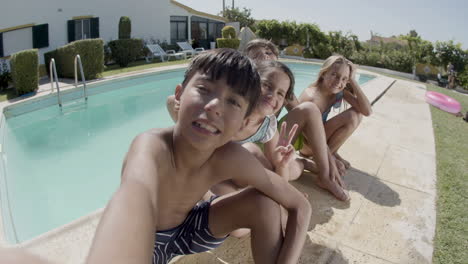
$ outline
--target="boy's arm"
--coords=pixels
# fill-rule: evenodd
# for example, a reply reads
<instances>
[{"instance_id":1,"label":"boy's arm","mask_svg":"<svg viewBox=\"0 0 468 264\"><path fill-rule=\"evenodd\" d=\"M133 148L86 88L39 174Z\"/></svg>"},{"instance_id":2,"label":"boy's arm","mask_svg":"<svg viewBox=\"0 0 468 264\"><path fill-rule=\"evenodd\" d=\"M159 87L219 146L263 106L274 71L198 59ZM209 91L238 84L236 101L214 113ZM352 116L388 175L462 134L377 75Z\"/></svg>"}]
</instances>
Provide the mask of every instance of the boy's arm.
<instances>
[{"instance_id":1,"label":"boy's arm","mask_svg":"<svg viewBox=\"0 0 468 264\"><path fill-rule=\"evenodd\" d=\"M151 261L155 238L156 214L155 209L157 204L155 191L150 191L148 187L147 174L152 173L152 179L157 179L154 160L151 160L151 153L142 151L148 142L139 135L133 142L126 159L123 170L121 185L108 204L102 216L94 237L92 246L86 263L150 263Z\"/></svg>"},{"instance_id":2,"label":"boy's arm","mask_svg":"<svg viewBox=\"0 0 468 264\"><path fill-rule=\"evenodd\" d=\"M263 168L259 161L245 149L239 147L234 151L230 151L228 155L233 158L226 162L225 172L232 172L231 177L239 181L252 186L281 205L288 210L288 219L284 241L278 258L277 263L297 263L304 244L311 214L311 206L307 199L296 188L289 184L287 180L273 172Z\"/></svg>"}]
</instances>

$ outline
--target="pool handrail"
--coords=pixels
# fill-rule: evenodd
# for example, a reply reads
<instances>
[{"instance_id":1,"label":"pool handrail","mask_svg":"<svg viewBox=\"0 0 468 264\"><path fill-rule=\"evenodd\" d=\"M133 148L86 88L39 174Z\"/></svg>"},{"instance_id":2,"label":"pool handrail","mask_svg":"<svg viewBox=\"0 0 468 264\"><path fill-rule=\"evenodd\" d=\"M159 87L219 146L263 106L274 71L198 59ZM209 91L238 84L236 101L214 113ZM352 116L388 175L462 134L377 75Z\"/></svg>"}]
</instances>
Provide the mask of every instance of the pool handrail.
<instances>
[{"instance_id":1,"label":"pool handrail","mask_svg":"<svg viewBox=\"0 0 468 264\"><path fill-rule=\"evenodd\" d=\"M53 92L53 88L54 76L55 76L56 87L57 89L58 103L60 107L62 107L62 103L61 101L59 85L58 81L58 77L56 69L55 59L53 58L52 58L49 65L50 78L51 84L51 92Z\"/></svg>"},{"instance_id":2,"label":"pool handrail","mask_svg":"<svg viewBox=\"0 0 468 264\"><path fill-rule=\"evenodd\" d=\"M85 101L87 101L87 95L86 80L85 80L83 68L80 56L78 53L75 57L74 62L74 70L75 84L75 88L79 87L78 86L78 81L77 68L77 64L79 64L81 75L81 80L83 84L84 93Z\"/></svg>"}]
</instances>

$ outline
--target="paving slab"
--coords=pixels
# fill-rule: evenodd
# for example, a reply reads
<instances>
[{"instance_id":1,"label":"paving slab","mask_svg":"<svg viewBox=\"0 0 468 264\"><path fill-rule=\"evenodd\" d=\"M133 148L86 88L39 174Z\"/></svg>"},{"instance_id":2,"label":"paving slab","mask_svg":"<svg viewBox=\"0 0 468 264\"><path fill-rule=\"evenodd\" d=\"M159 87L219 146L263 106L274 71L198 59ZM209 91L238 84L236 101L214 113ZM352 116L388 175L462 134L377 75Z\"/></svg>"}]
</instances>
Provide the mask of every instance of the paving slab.
<instances>
[{"instance_id":1,"label":"paving slab","mask_svg":"<svg viewBox=\"0 0 468 264\"><path fill-rule=\"evenodd\" d=\"M377 177L383 180L417 190L435 195L436 191L436 180L434 176L436 173L436 166L434 162L435 155L412 151L397 145L391 145L387 151L382 164L378 172Z\"/></svg>"},{"instance_id":2,"label":"paving slab","mask_svg":"<svg viewBox=\"0 0 468 264\"><path fill-rule=\"evenodd\" d=\"M351 202L342 202L338 200L328 192L315 185L316 176L310 173L304 173L297 181L291 182L299 191L308 194L308 199L312 206L313 215L311 218L308 230L312 230L322 236L331 238L335 236L344 229L347 229L349 224L358 211L365 199L365 197L369 190L371 182L374 181L374 178L356 169L352 169L346 177L345 182L349 189L349 194L351 198Z\"/></svg>"},{"instance_id":3,"label":"paving slab","mask_svg":"<svg viewBox=\"0 0 468 264\"><path fill-rule=\"evenodd\" d=\"M371 199L382 203L375 203L368 201L364 202L359 212L350 225L348 231L338 235L337 238L342 244L363 252L373 255L394 263L431 263L432 257L433 245L432 241L435 230L435 212L434 195L427 194L390 183L386 183L387 188L383 188L383 185L372 185L369 196L374 197ZM399 201L391 206L381 206L390 200Z\"/></svg>"},{"instance_id":4,"label":"paving slab","mask_svg":"<svg viewBox=\"0 0 468 264\"><path fill-rule=\"evenodd\" d=\"M393 140L393 134L388 132L392 129L392 125L384 121L376 119L372 116L363 118L361 124L351 136L339 150L340 155L350 162L352 167L360 170L374 176L376 175L381 165L386 152L389 147L389 142Z\"/></svg>"},{"instance_id":5,"label":"paving slab","mask_svg":"<svg viewBox=\"0 0 468 264\"><path fill-rule=\"evenodd\" d=\"M395 264L395 263L388 261L372 255L359 251L349 247L343 245L339 245L337 249L341 254L341 255L344 260L344 261L339 260L341 259L332 258L330 262L327 263L334 264Z\"/></svg>"}]
</instances>

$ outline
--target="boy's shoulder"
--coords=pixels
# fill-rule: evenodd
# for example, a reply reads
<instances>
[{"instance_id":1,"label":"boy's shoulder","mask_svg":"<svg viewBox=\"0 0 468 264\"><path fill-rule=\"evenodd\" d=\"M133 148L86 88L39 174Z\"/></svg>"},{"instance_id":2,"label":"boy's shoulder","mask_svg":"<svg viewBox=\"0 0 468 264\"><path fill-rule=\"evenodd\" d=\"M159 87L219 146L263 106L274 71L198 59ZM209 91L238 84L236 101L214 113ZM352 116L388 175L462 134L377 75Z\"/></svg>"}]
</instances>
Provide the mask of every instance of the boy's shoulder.
<instances>
[{"instance_id":1,"label":"boy's shoulder","mask_svg":"<svg viewBox=\"0 0 468 264\"><path fill-rule=\"evenodd\" d=\"M239 169L239 166L247 165L249 158L256 158L240 144L231 141L220 147L213 153L214 163L215 161L215 167L217 167L224 171L231 169L231 168L235 170L235 168Z\"/></svg>"},{"instance_id":2,"label":"boy's shoulder","mask_svg":"<svg viewBox=\"0 0 468 264\"><path fill-rule=\"evenodd\" d=\"M163 147L167 146L170 141L172 137L173 131L172 127L168 128L153 128L149 130L143 132L139 134L134 138L133 143L137 143L137 146L140 148Z\"/></svg>"},{"instance_id":3,"label":"boy's shoulder","mask_svg":"<svg viewBox=\"0 0 468 264\"><path fill-rule=\"evenodd\" d=\"M153 157L164 157L166 153L169 153L171 146L172 137L173 131L172 127L162 129L156 128L148 130L139 134L134 138L129 150L128 154L132 155L136 155L143 154L140 156Z\"/></svg>"},{"instance_id":4,"label":"boy's shoulder","mask_svg":"<svg viewBox=\"0 0 468 264\"><path fill-rule=\"evenodd\" d=\"M170 148L170 143L172 139L172 128L167 128L165 129L151 129L136 136L133 140L123 162L122 171L122 179L130 179L127 177L138 177L141 181L141 174L148 175L148 179L152 179L157 170L166 167L163 165L168 164L170 157L167 153L171 153ZM143 171L140 169L145 168Z\"/></svg>"}]
</instances>

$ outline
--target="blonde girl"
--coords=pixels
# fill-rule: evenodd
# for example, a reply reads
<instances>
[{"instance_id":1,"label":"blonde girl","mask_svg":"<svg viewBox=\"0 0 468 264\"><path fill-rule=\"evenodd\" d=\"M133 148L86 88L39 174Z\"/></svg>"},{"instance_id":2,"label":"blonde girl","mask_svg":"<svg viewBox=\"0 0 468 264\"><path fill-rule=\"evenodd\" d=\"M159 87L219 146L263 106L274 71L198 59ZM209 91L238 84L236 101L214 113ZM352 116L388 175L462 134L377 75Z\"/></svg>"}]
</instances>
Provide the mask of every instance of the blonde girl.
<instances>
[{"instance_id":1,"label":"blonde girl","mask_svg":"<svg viewBox=\"0 0 468 264\"><path fill-rule=\"evenodd\" d=\"M345 201L350 199L341 177L351 165L336 152L355 130L358 126L363 116L369 116L372 111L369 101L355 79L355 67L351 62L341 55L334 55L325 60L319 74L317 81L313 83L302 92L298 99L299 103L291 109L283 120L290 124L298 124L297 132L292 141L303 156L312 157L316 164L318 176L318 186L330 191L336 198ZM328 115L333 108L339 108L343 102L347 102L351 107L328 120ZM293 126L289 125L287 131L291 130Z\"/></svg>"}]
</instances>

